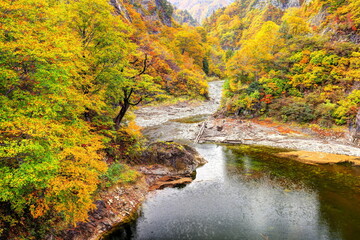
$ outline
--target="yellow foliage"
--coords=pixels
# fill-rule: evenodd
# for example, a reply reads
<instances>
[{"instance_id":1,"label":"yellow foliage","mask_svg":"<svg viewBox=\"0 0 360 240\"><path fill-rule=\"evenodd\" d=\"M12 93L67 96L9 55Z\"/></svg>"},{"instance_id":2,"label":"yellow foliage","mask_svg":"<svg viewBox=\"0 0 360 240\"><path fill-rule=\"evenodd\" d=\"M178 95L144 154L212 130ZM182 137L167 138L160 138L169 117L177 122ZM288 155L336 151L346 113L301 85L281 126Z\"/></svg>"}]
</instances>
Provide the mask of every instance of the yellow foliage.
<instances>
[{"instance_id":1,"label":"yellow foliage","mask_svg":"<svg viewBox=\"0 0 360 240\"><path fill-rule=\"evenodd\" d=\"M90 141L84 143L80 146L68 147L62 151L60 163L59 175L50 181L50 185L47 190L45 196L45 204L52 207L55 211L63 214L66 222L73 224L87 219L87 212L94 207L93 202L93 195L99 183L99 175L107 170L107 166L102 160L102 155L97 153L103 146L99 138L94 138Z\"/></svg>"},{"instance_id":2,"label":"yellow foliage","mask_svg":"<svg viewBox=\"0 0 360 240\"><path fill-rule=\"evenodd\" d=\"M135 121L130 121L127 126L122 130L127 131L125 132L131 136L135 136L133 137L138 138L142 137L141 129L143 129L140 126L136 125Z\"/></svg>"},{"instance_id":3,"label":"yellow foliage","mask_svg":"<svg viewBox=\"0 0 360 240\"><path fill-rule=\"evenodd\" d=\"M280 37L279 31L279 26L274 23L270 21L263 24L260 30L251 38L244 42L240 50L237 51L227 64L228 75L244 74L242 72L249 74L253 73L260 74L259 69L261 71L261 63L265 61L270 61L275 58L274 54L284 45L283 41Z\"/></svg>"},{"instance_id":4,"label":"yellow foliage","mask_svg":"<svg viewBox=\"0 0 360 240\"><path fill-rule=\"evenodd\" d=\"M302 9L298 8L290 8L285 11L285 12L282 18L283 22L288 25L288 33L292 35L303 35L309 33L310 31L309 25L303 17L301 17Z\"/></svg>"}]
</instances>

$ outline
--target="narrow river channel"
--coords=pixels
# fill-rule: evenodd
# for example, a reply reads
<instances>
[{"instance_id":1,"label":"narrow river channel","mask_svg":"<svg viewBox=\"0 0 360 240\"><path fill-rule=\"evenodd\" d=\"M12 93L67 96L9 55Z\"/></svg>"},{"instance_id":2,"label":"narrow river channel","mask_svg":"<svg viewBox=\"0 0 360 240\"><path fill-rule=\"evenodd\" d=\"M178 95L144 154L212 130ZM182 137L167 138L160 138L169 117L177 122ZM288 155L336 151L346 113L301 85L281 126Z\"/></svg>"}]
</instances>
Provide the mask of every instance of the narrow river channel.
<instances>
[{"instance_id":1,"label":"narrow river channel","mask_svg":"<svg viewBox=\"0 0 360 240\"><path fill-rule=\"evenodd\" d=\"M195 144L194 148L209 162L203 166L197 169L196 179L190 184L183 188L170 188L153 192L143 205L140 217L136 221L121 228L105 239L111 240L119 239L168 240L188 239L201 240L210 239L279 240L309 240L332 239L353 240L360 239L360 174L359 169L348 166L318 166L308 165L285 158L277 157L277 153L285 150L258 146L225 145L207 144ZM167 131L160 126L151 126L159 131ZM169 128L173 122L168 125L162 123L163 127Z\"/></svg>"}]
</instances>

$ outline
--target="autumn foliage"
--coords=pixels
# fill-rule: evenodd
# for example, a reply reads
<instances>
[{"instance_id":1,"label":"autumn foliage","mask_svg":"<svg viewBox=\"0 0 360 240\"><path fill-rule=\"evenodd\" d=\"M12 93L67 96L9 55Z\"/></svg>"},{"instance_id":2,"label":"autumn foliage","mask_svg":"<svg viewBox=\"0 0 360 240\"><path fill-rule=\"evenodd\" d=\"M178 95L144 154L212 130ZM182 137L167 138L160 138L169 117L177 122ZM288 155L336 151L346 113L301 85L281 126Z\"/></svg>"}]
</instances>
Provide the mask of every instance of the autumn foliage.
<instances>
[{"instance_id":1,"label":"autumn foliage","mask_svg":"<svg viewBox=\"0 0 360 240\"><path fill-rule=\"evenodd\" d=\"M252 1L236 1L226 8L218 10L210 19L205 22L205 27L209 33L209 37L217 38L225 52L224 56L228 79L225 84L224 99L224 108L228 114L235 114L248 117L261 116L271 116L283 121L294 121L304 123L316 123L323 127L330 127L334 124L342 125L347 124L351 125L360 106L359 83L360 85L359 64L360 59L359 44L360 7L359 1L355 0L348 1L318 0L303 2L301 7L282 10L266 2L260 7L252 7Z\"/></svg>"},{"instance_id":2,"label":"autumn foliage","mask_svg":"<svg viewBox=\"0 0 360 240\"><path fill-rule=\"evenodd\" d=\"M143 102L160 101L176 95L185 95L189 97L204 97L207 93L206 76L203 71L203 59L208 54L207 43L201 34L201 28L183 27L174 22L170 25L163 24L171 11L171 6L162 0L164 12L154 8L124 1L124 12L119 12L106 0L73 0L65 1L43 0L0 0L0 226L0 238L23 237L29 239L42 239L50 228L61 229L87 220L88 211L94 208L94 200L99 187L109 186L109 183L130 182L139 176L123 164L121 160L128 159L140 150L141 134L129 115L122 121L120 130L116 130L113 121L119 109L118 101L124 98L124 89L133 89L134 93L132 97L136 100L142 98ZM185 39L192 39L194 46L184 46ZM150 18L150 14L159 14L158 19ZM145 60L148 67L140 74Z\"/></svg>"}]
</instances>

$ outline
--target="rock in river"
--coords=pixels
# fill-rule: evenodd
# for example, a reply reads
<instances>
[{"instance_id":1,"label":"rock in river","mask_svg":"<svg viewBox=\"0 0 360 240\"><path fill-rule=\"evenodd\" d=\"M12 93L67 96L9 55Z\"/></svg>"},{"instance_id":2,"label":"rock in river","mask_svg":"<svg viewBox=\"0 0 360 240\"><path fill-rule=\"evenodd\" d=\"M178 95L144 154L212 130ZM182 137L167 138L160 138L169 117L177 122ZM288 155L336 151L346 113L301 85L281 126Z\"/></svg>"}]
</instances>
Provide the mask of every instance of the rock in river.
<instances>
[{"instance_id":1,"label":"rock in river","mask_svg":"<svg viewBox=\"0 0 360 240\"><path fill-rule=\"evenodd\" d=\"M197 167L206 163L206 160L201 157L194 149L186 145L181 144L172 142L156 142L149 145L148 149L143 153L141 160L141 164L151 165L152 164L160 164L168 170L162 175L177 175L190 176L194 172ZM151 168L146 168L148 172L145 172L139 169L146 174L162 174L158 171L157 173L151 172Z\"/></svg>"}]
</instances>

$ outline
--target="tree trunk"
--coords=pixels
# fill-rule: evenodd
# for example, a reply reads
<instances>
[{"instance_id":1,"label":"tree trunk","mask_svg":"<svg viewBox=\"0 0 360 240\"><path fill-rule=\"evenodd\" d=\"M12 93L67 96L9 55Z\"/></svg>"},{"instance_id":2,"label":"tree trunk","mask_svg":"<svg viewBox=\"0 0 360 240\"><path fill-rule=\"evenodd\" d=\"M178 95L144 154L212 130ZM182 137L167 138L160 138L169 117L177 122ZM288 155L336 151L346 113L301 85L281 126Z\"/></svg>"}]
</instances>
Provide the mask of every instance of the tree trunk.
<instances>
[{"instance_id":1,"label":"tree trunk","mask_svg":"<svg viewBox=\"0 0 360 240\"><path fill-rule=\"evenodd\" d=\"M122 120L130 106L135 106L139 104L142 100L142 98L140 98L137 102L133 103L130 101L132 95L134 91L134 88L129 88L125 87L121 90L123 90L123 99L119 101L118 105L122 107L121 108L118 114L114 119L115 129L117 130L120 128L120 124ZM131 79L135 79L135 78L140 76L145 73L150 64L148 62L148 58L146 53L143 62L142 70L137 74L129 78ZM133 63L135 63L139 60L135 60L135 62Z\"/></svg>"},{"instance_id":2,"label":"tree trunk","mask_svg":"<svg viewBox=\"0 0 360 240\"><path fill-rule=\"evenodd\" d=\"M115 125L115 129L118 130L120 128L120 124L122 120L130 106L130 104L128 103L124 103L121 108L118 114L114 120Z\"/></svg>"},{"instance_id":3,"label":"tree trunk","mask_svg":"<svg viewBox=\"0 0 360 240\"><path fill-rule=\"evenodd\" d=\"M130 106L135 106L139 104L142 100L142 98L140 98L137 102L133 103L130 102L131 97L134 90L133 88L129 89L124 88L123 90L124 94L124 98L120 101L119 102L119 106L121 106L121 108L118 114L114 119L115 128L117 131L120 127L120 124L122 120Z\"/></svg>"}]
</instances>

